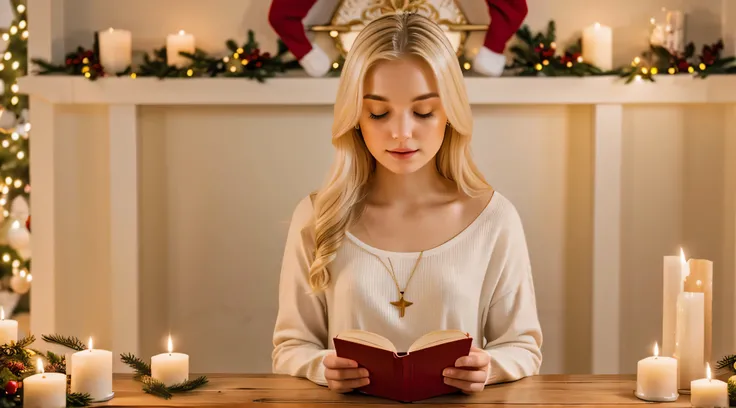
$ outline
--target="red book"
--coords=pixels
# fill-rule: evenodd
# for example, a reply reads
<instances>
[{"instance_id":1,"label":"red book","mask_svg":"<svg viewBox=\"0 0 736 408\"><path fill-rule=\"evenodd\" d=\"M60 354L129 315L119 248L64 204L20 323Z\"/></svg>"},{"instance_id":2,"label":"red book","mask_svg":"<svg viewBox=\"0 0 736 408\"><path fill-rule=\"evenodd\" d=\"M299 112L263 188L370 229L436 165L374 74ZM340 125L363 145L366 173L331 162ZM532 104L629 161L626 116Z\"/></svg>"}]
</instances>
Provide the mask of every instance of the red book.
<instances>
[{"instance_id":1,"label":"red book","mask_svg":"<svg viewBox=\"0 0 736 408\"><path fill-rule=\"evenodd\" d=\"M375 333L358 330L352 330L340 334L333 339L337 356L356 361L360 367L367 368L371 384L357 389L365 394L405 402L412 402L452 393L458 392L458 389L444 383L443 369L454 366L457 359L469 354L472 343L472 339L469 334L458 330L441 330L428 333L416 340L406 352L398 352L393 344L387 339Z\"/></svg>"}]
</instances>

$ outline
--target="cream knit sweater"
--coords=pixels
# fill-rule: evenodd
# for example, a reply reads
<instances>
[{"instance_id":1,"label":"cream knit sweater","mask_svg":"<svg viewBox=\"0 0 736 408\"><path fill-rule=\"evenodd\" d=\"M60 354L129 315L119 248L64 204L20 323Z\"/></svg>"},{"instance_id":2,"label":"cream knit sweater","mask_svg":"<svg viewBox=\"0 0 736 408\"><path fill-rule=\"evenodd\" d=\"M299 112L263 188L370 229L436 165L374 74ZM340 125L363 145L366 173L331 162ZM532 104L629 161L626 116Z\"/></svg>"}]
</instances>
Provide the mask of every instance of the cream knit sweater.
<instances>
[{"instance_id":1,"label":"cream knit sweater","mask_svg":"<svg viewBox=\"0 0 736 408\"><path fill-rule=\"evenodd\" d=\"M279 289L279 309L273 337L274 348L272 356L274 373L304 377L320 385L326 385L322 360L329 353L334 353L333 337L346 329L360 329L374 332L391 340L399 351L405 351L414 340L431 331L442 329L457 329L470 333L474 340L474 345L485 349L491 357L491 367L486 384L513 381L526 376L538 374L542 359L541 352L542 334L538 318L530 262L523 228L518 213L510 201L496 191L490 202L472 224L446 243L426 251L405 294L406 300L413 302L402 319L391 302L398 300L397 286L377 256L387 265L391 259L400 287L404 287L419 253L391 252L374 248L347 233L336 259L329 267L331 283L325 292L312 293L308 283L308 268L312 259L314 246L313 209L310 198L306 197L299 203L293 214L285 246Z\"/></svg>"}]
</instances>

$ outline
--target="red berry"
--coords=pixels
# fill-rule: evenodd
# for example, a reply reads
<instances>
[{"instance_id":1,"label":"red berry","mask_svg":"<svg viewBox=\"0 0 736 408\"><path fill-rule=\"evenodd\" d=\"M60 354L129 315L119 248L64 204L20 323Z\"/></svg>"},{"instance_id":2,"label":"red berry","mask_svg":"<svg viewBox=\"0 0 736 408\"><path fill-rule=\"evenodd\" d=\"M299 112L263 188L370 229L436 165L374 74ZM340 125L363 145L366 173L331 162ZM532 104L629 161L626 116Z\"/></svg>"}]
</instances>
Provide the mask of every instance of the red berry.
<instances>
[{"instance_id":1,"label":"red berry","mask_svg":"<svg viewBox=\"0 0 736 408\"><path fill-rule=\"evenodd\" d=\"M29 215L27 219L25 225L26 223L26 227L30 233L31 229L31 216Z\"/></svg>"},{"instance_id":2,"label":"red berry","mask_svg":"<svg viewBox=\"0 0 736 408\"><path fill-rule=\"evenodd\" d=\"M13 380L6 382L5 390L8 395L15 395L19 387L19 385L17 381L11 381Z\"/></svg>"}]
</instances>

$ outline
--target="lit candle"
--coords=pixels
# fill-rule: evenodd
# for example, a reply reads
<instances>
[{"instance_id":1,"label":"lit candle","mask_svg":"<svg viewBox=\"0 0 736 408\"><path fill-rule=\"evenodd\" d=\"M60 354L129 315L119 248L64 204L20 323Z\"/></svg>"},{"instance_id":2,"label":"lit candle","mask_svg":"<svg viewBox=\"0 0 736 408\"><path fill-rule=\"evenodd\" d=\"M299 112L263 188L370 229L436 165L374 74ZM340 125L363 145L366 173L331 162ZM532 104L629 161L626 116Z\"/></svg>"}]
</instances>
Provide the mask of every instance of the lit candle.
<instances>
[{"instance_id":1,"label":"lit candle","mask_svg":"<svg viewBox=\"0 0 736 408\"><path fill-rule=\"evenodd\" d=\"M9 319L5 320L5 315L4 308L0 305L0 344L8 344L12 341L13 342L17 342L18 332L18 322L14 320Z\"/></svg>"},{"instance_id":2,"label":"lit candle","mask_svg":"<svg viewBox=\"0 0 736 408\"><path fill-rule=\"evenodd\" d=\"M180 30L178 34L171 34L167 36L166 43L167 61L168 65L176 66L180 68L187 66L190 62L190 60L183 56L179 55L179 52L183 52L194 53L195 49L195 39L193 35L185 33L184 30Z\"/></svg>"},{"instance_id":3,"label":"lit candle","mask_svg":"<svg viewBox=\"0 0 736 408\"><path fill-rule=\"evenodd\" d=\"M706 378L692 381L691 386L691 406L708 408L727 407L729 406L727 387L727 383L716 379L711 379L711 372L709 364L706 365Z\"/></svg>"},{"instance_id":4,"label":"lit candle","mask_svg":"<svg viewBox=\"0 0 736 408\"><path fill-rule=\"evenodd\" d=\"M584 61L594 65L604 70L611 70L613 66L612 57L612 29L597 22L594 24L584 29L582 35L582 56Z\"/></svg>"},{"instance_id":5,"label":"lit candle","mask_svg":"<svg viewBox=\"0 0 736 408\"><path fill-rule=\"evenodd\" d=\"M665 256L663 266L663 324L662 328L663 332L662 337L663 344L662 349L662 356L672 356L675 352L676 332L677 310L677 301L679 294L683 292L684 282L688 274L688 265L683 250L680 248L680 256Z\"/></svg>"},{"instance_id":6,"label":"lit candle","mask_svg":"<svg viewBox=\"0 0 736 408\"><path fill-rule=\"evenodd\" d=\"M670 357L659 357L658 345L655 343L653 356L640 360L637 365L637 381L636 396L643 400L649 401L668 402L677 400L678 396L677 387L677 359Z\"/></svg>"},{"instance_id":7,"label":"lit candle","mask_svg":"<svg viewBox=\"0 0 736 408\"><path fill-rule=\"evenodd\" d=\"M683 292L678 297L677 308L677 333L675 357L678 361L678 389L686 393L693 380L700 378L705 361L704 356L704 293Z\"/></svg>"},{"instance_id":8,"label":"lit candle","mask_svg":"<svg viewBox=\"0 0 736 408\"><path fill-rule=\"evenodd\" d=\"M66 375L59 373L44 373L42 360L38 357L37 362L37 374L28 377L23 380L23 407L28 408L66 408Z\"/></svg>"},{"instance_id":9,"label":"lit candle","mask_svg":"<svg viewBox=\"0 0 736 408\"><path fill-rule=\"evenodd\" d=\"M700 259L690 259L688 265L689 273L684 283L684 291L689 292L698 292L704 294L704 357L705 361L711 361L712 355L712 325L713 271L713 262L708 260Z\"/></svg>"},{"instance_id":10,"label":"lit candle","mask_svg":"<svg viewBox=\"0 0 736 408\"><path fill-rule=\"evenodd\" d=\"M169 386L182 383L188 380L189 376L189 355L181 353L173 353L173 346L170 334L168 340L168 353L163 353L152 357L151 366L151 377L158 380Z\"/></svg>"},{"instance_id":11,"label":"lit candle","mask_svg":"<svg viewBox=\"0 0 736 408\"><path fill-rule=\"evenodd\" d=\"M112 398L112 369L113 359L112 352L105 350L97 350L92 348L92 339L90 336L88 349L76 352L72 356L71 385L71 392L89 393L93 401L104 401Z\"/></svg>"},{"instance_id":12,"label":"lit candle","mask_svg":"<svg viewBox=\"0 0 736 408\"><path fill-rule=\"evenodd\" d=\"M109 29L98 32L99 54L100 62L107 74L115 74L123 71L131 65L132 61L132 35L130 31L110 28Z\"/></svg>"}]
</instances>

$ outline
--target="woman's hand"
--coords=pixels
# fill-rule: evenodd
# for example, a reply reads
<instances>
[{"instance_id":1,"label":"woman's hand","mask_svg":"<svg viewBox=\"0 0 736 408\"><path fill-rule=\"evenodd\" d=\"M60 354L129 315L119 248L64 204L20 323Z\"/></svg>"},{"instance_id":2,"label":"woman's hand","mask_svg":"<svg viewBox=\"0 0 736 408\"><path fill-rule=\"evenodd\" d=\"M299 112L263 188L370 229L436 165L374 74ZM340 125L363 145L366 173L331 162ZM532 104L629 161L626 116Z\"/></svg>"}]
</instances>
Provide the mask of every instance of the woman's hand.
<instances>
[{"instance_id":1,"label":"woman's hand","mask_svg":"<svg viewBox=\"0 0 736 408\"><path fill-rule=\"evenodd\" d=\"M362 387L369 384L369 374L366 368L359 368L357 363L353 360L338 357L332 353L324 357L323 364L325 367L325 377L328 383L328 387L333 390L340 393L344 393L352 391L356 388Z\"/></svg>"},{"instance_id":2,"label":"woman's hand","mask_svg":"<svg viewBox=\"0 0 736 408\"><path fill-rule=\"evenodd\" d=\"M487 352L479 348L472 346L469 355L459 358L456 362L454 367L447 368L442 372L445 378L444 382L449 385L457 388L466 393L473 393L483 391L490 366L490 357Z\"/></svg>"}]
</instances>

